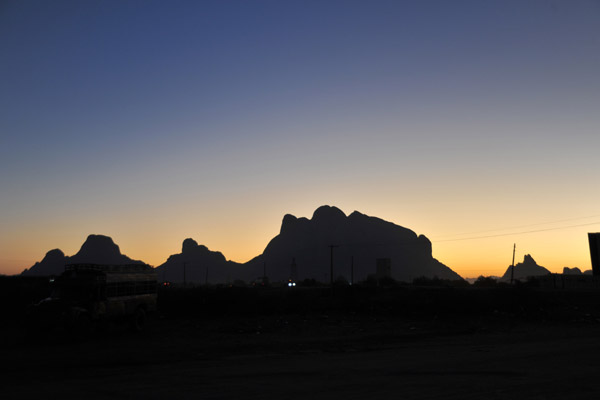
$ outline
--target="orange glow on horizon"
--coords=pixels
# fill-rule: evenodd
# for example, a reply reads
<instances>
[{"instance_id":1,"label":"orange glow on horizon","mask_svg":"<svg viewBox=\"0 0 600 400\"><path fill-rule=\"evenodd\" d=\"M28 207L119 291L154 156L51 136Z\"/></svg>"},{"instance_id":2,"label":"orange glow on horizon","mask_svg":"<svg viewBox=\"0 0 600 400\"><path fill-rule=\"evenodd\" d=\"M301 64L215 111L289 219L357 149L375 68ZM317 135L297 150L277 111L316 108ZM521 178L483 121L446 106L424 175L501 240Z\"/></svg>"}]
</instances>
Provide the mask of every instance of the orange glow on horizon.
<instances>
[{"instance_id":1,"label":"orange glow on horizon","mask_svg":"<svg viewBox=\"0 0 600 400\"><path fill-rule=\"evenodd\" d=\"M413 229L418 234L423 234L432 240L433 256L463 277L501 276L511 263L513 243L517 243L517 249L515 263L521 262L525 254L531 254L538 264L553 272L560 273L564 267L577 267L583 271L591 268L587 238L587 233L598 227L585 227L500 237L458 241L436 241L435 237L445 237L436 233L436 226L429 220L419 223L413 215L406 219L408 223L398 223L401 218L395 218L385 215L390 209L382 206L378 211L365 213L372 216L377 216L376 212L383 214L384 219L410 229L412 225L421 225L423 231ZM239 219L241 212L229 218L228 224L219 223L216 217L204 219L203 229L194 228L193 222L160 230L162 220L148 221L116 235L110 233L117 230L115 226L107 226L103 229L90 232L111 236L124 255L147 262L154 266L162 265L170 255L180 253L183 240L189 237L213 251L220 251L227 260L244 263L261 254L271 239L278 234L282 216L272 217L278 212L272 211L257 213L256 218ZM30 242L20 241L19 237L3 238L3 245L7 246L3 254L2 266L4 274L17 274L41 260L47 251L58 247L67 255L75 255L88 234L72 234L67 230L55 230L55 235L48 238L41 226L38 230L27 231ZM295 216L311 218L312 212L296 213ZM342 209L347 215L354 210ZM478 229L472 225L465 230ZM270 224L259 223L268 219ZM35 249L30 245L35 242ZM259 231L258 226L264 227Z\"/></svg>"}]
</instances>

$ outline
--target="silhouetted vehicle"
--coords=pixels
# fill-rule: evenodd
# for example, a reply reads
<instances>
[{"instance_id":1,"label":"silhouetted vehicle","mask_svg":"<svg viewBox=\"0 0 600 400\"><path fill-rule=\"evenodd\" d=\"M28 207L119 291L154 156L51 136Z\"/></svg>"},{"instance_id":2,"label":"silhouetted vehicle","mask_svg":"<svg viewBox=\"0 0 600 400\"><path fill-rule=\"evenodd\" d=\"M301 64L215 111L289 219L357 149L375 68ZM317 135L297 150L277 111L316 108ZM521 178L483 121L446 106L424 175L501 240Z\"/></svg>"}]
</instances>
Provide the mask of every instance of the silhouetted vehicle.
<instances>
[{"instance_id":1,"label":"silhouetted vehicle","mask_svg":"<svg viewBox=\"0 0 600 400\"><path fill-rule=\"evenodd\" d=\"M110 322L128 322L136 332L144 329L148 313L156 311L157 291L157 277L152 267L144 264L117 265L73 264L66 266L65 272L54 280L51 296L37 304L32 311L31 320L36 325L44 325L49 328L58 324L77 334L85 334L91 332L95 325L101 325Z\"/></svg>"}]
</instances>

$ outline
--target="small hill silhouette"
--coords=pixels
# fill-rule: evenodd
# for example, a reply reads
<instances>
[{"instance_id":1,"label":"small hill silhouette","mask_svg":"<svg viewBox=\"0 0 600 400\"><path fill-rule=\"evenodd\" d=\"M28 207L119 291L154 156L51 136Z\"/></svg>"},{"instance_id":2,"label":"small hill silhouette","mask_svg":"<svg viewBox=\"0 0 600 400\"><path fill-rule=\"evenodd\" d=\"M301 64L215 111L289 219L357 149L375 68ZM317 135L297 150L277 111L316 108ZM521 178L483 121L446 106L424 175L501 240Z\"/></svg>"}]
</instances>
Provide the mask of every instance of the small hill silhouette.
<instances>
[{"instance_id":1,"label":"small hill silhouette","mask_svg":"<svg viewBox=\"0 0 600 400\"><path fill-rule=\"evenodd\" d=\"M524 258L523 262L516 264L514 268L514 279L523 280L530 276L537 276L546 275L552 273L547 269L538 265L531 255L527 254ZM509 266L505 273L500 280L507 282L511 280L511 266Z\"/></svg>"},{"instance_id":2,"label":"small hill silhouette","mask_svg":"<svg viewBox=\"0 0 600 400\"><path fill-rule=\"evenodd\" d=\"M563 270L563 275L582 275L583 273L578 267L572 268L564 267Z\"/></svg>"}]
</instances>

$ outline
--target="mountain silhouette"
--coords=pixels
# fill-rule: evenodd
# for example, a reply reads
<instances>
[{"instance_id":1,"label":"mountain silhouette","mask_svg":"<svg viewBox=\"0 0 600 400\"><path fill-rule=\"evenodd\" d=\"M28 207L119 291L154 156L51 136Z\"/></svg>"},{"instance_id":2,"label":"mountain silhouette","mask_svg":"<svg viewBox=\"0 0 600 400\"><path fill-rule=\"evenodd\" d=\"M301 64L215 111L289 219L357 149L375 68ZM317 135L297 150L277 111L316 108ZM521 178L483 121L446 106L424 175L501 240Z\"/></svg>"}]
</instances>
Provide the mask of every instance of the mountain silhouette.
<instances>
[{"instance_id":1,"label":"mountain silhouette","mask_svg":"<svg viewBox=\"0 0 600 400\"><path fill-rule=\"evenodd\" d=\"M229 282L235 279L239 279L248 278L244 271L243 265L232 261L227 261L223 254L219 252L209 250L205 245L199 245L194 239L188 238L183 241L181 253L172 255L167 260L167 261L156 268L159 279L164 281L177 282L183 282L185 277L186 282L204 283L207 282L212 283Z\"/></svg>"},{"instance_id":2,"label":"mountain silhouette","mask_svg":"<svg viewBox=\"0 0 600 400\"><path fill-rule=\"evenodd\" d=\"M531 255L527 254L524 258L523 262L516 264L514 268L514 279L518 279L523 280L530 276L537 276L546 275L552 273L547 269L538 265ZM510 281L511 277L511 267L510 265L503 276L502 275L501 281Z\"/></svg>"},{"instance_id":3,"label":"mountain silhouette","mask_svg":"<svg viewBox=\"0 0 600 400\"><path fill-rule=\"evenodd\" d=\"M446 279L458 280L462 278L449 268L432 257L432 243L423 235L417 236L413 231L375 217L368 216L356 211L347 216L338 207L322 206L315 211L311 219L299 218L289 214L284 216L279 235L272 239L261 255L245 264L257 276L262 275L263 266L266 265L267 275L273 281L288 279L292 273L292 260L294 264L294 272L298 280L310 278L326 282L330 280L331 253L333 245L333 278L351 280L353 269L354 281L360 281L375 273L377 259L389 259L391 264L391 277L397 280L410 281L418 277L435 277Z\"/></svg>"},{"instance_id":4,"label":"mountain silhouette","mask_svg":"<svg viewBox=\"0 0 600 400\"><path fill-rule=\"evenodd\" d=\"M132 259L121 253L118 245L114 243L113 239L107 236L91 234L87 238L80 250L75 255L68 257L61 250L57 249L49 251L41 262L38 262L30 268L23 271L21 275L26 276L47 276L58 275L62 273L66 264L86 263L95 264L110 264L114 265L131 264L145 264L141 261Z\"/></svg>"},{"instance_id":5,"label":"mountain silhouette","mask_svg":"<svg viewBox=\"0 0 600 400\"><path fill-rule=\"evenodd\" d=\"M95 235L91 234L86 240L77 254L70 256L68 262L71 263L111 264L113 265L132 264L143 264L143 262L138 260L133 260L120 252L119 246L115 244L112 238L104 235Z\"/></svg>"},{"instance_id":6,"label":"mountain silhouette","mask_svg":"<svg viewBox=\"0 0 600 400\"><path fill-rule=\"evenodd\" d=\"M264 271L271 281L283 281L293 276L297 280L312 279L329 283L331 276L331 255L333 254L333 279L361 281L377 272L377 259L383 259L389 270L389 276L397 280L409 282L418 277L425 277L458 280L463 279L449 268L432 257L432 244L425 236L417 234L411 230L375 217L368 216L356 211L347 216L338 207L322 206L315 211L311 219L299 218L289 214L284 216L279 234L269 242L262 254L244 264L228 261L222 253L210 250L189 237L183 241L181 253L172 255L156 269L160 280L176 282L215 283L230 282L239 279L247 282L262 278ZM67 257L59 250L51 250L42 261L24 271L22 275L56 275L64 270L64 265L71 263L121 264L144 263L124 255L110 237L101 235L89 235L77 254Z\"/></svg>"}]
</instances>

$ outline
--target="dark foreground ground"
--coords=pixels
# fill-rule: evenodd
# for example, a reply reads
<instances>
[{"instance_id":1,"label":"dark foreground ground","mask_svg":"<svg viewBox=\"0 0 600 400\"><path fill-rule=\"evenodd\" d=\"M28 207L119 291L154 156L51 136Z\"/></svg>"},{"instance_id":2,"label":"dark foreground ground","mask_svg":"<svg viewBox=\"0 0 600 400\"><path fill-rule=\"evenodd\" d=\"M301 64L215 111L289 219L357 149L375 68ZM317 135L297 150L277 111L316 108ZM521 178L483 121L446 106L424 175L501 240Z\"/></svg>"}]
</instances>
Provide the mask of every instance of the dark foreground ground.
<instances>
[{"instance_id":1,"label":"dark foreground ground","mask_svg":"<svg viewBox=\"0 0 600 400\"><path fill-rule=\"evenodd\" d=\"M72 342L60 331L35 333L33 339L23 336L14 318L2 331L1 399L125 399L134 398L157 399L249 399L323 399L408 398L431 399L591 399L600 397L600 311L597 293L569 293L561 292L424 289L385 289L340 292L332 299L326 291L316 289L292 295L278 291L258 293L254 291L185 291L162 293L161 311L143 334L134 334L117 325L84 340Z\"/></svg>"}]
</instances>

